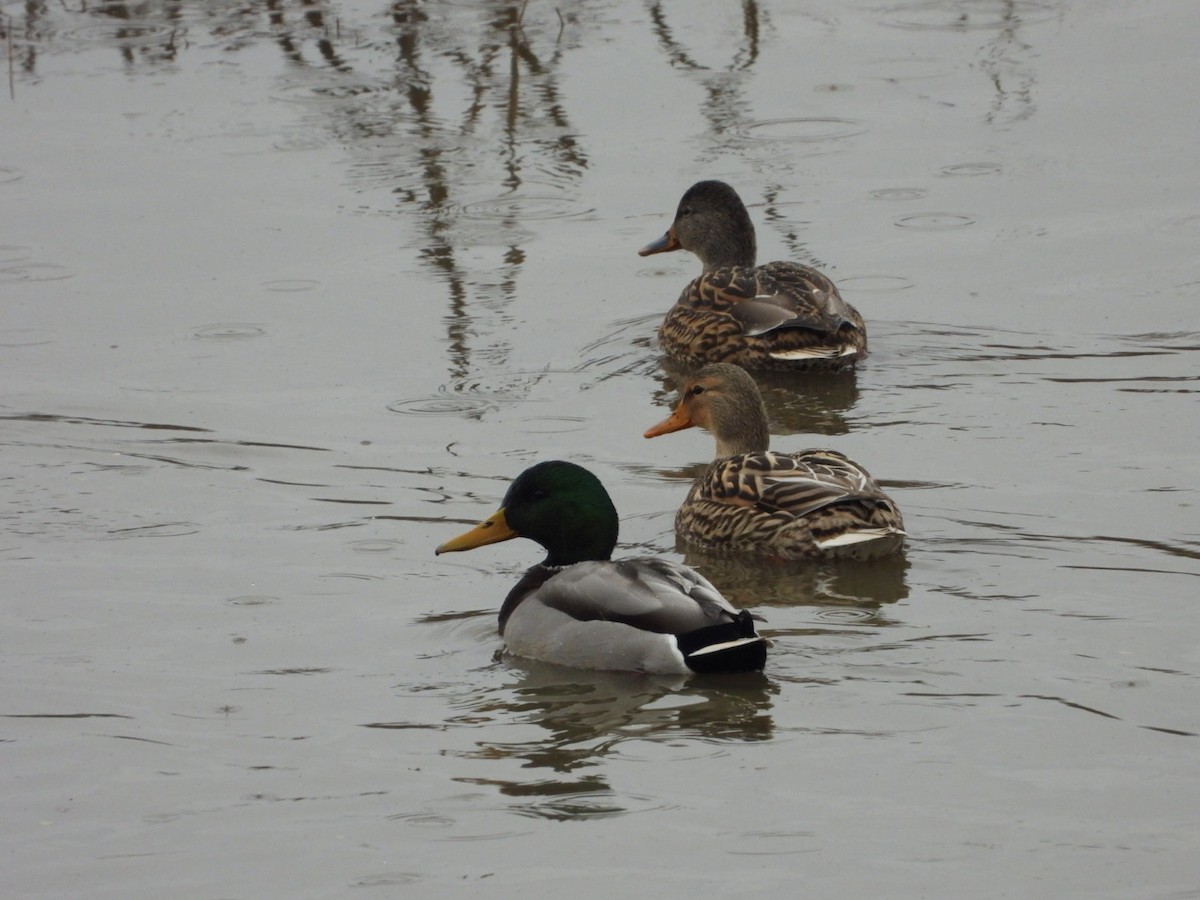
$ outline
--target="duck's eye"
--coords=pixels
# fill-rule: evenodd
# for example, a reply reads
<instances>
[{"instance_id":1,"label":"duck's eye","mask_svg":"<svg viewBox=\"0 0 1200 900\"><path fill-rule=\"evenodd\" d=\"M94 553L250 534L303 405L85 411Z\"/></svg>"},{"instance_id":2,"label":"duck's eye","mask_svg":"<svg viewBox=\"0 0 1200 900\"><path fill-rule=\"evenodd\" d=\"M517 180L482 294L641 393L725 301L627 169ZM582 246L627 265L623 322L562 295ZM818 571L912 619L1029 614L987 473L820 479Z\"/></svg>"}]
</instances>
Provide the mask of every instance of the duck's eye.
<instances>
[{"instance_id":1,"label":"duck's eye","mask_svg":"<svg viewBox=\"0 0 1200 900\"><path fill-rule=\"evenodd\" d=\"M537 488L532 491L530 496L534 500L544 500L548 495L547 491L541 488Z\"/></svg>"},{"instance_id":2,"label":"duck's eye","mask_svg":"<svg viewBox=\"0 0 1200 900\"><path fill-rule=\"evenodd\" d=\"M692 208L684 206L678 210L678 217L690 216L693 212Z\"/></svg>"},{"instance_id":3,"label":"duck's eye","mask_svg":"<svg viewBox=\"0 0 1200 900\"><path fill-rule=\"evenodd\" d=\"M705 388L701 385L697 384L693 385L689 392L693 396L697 396L705 392Z\"/></svg>"}]
</instances>

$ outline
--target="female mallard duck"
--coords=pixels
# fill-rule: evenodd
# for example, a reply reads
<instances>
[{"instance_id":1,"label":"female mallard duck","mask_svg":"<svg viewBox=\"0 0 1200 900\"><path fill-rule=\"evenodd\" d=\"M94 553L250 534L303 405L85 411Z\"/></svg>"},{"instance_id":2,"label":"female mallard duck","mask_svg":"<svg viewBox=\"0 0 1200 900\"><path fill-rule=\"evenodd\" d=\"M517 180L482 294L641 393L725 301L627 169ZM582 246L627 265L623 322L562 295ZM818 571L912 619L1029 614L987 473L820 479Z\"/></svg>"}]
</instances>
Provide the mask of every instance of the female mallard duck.
<instances>
[{"instance_id":1,"label":"female mallard duck","mask_svg":"<svg viewBox=\"0 0 1200 900\"><path fill-rule=\"evenodd\" d=\"M659 329L659 343L667 356L690 368L721 361L756 369L832 371L850 368L867 354L866 326L856 309L842 299L832 280L812 267L790 262L772 262L756 267L755 229L740 197L729 185L718 181L701 181L691 187L680 201L674 221L664 236L638 251L642 256L679 249L691 250L702 262L703 272L685 288Z\"/></svg>"},{"instance_id":2,"label":"female mallard duck","mask_svg":"<svg viewBox=\"0 0 1200 900\"><path fill-rule=\"evenodd\" d=\"M900 549L906 536L900 511L865 469L839 452L815 448L794 453L770 452L765 406L754 380L741 368L725 363L703 367L682 389L673 414L644 433L648 438L698 425L712 432L716 439L716 458L695 482L674 521L678 537L711 552L751 553L790 559L842 557L865 558L880 556Z\"/></svg>"},{"instance_id":3,"label":"female mallard duck","mask_svg":"<svg viewBox=\"0 0 1200 900\"><path fill-rule=\"evenodd\" d=\"M766 641L757 634L750 613L734 609L708 581L687 566L648 556L611 561L618 534L618 514L600 481L585 468L563 461L547 461L528 468L511 484L498 511L471 530L437 547L436 554L465 550L522 536L539 543L549 553L543 562L530 568L507 596L499 613L499 629L509 651L516 655L579 668L664 673L757 671L764 668Z\"/></svg>"}]
</instances>

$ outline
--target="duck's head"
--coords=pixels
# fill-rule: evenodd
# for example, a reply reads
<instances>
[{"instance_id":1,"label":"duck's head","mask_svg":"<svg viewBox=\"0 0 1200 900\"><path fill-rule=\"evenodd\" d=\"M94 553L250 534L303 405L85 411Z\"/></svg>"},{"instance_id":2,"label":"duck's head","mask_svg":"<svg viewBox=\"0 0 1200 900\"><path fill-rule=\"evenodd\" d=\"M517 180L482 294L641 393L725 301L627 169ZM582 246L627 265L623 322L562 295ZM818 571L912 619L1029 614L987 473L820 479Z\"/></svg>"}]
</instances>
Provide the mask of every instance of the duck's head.
<instances>
[{"instance_id":1,"label":"duck's head","mask_svg":"<svg viewBox=\"0 0 1200 900\"><path fill-rule=\"evenodd\" d=\"M643 437L650 438L695 426L702 427L714 435L717 443L716 456L720 458L769 449L769 439L766 410L759 389L751 376L742 368L726 363L705 366L683 385L671 415L645 432Z\"/></svg>"},{"instance_id":2,"label":"duck's head","mask_svg":"<svg viewBox=\"0 0 1200 900\"><path fill-rule=\"evenodd\" d=\"M756 256L756 244L754 227L744 204L734 189L724 182L709 180L696 183L682 197L673 222L665 234L639 251L641 256L681 249L688 250L700 258L705 272L732 266L754 266Z\"/></svg>"},{"instance_id":3,"label":"duck's head","mask_svg":"<svg viewBox=\"0 0 1200 900\"><path fill-rule=\"evenodd\" d=\"M585 560L608 560L615 548L618 532L618 517L609 495L596 476L583 467L564 461L546 461L524 470L510 486L498 510L471 530L440 545L436 550L437 554L466 550L523 536L540 544L548 553L544 565L561 566Z\"/></svg>"}]
</instances>

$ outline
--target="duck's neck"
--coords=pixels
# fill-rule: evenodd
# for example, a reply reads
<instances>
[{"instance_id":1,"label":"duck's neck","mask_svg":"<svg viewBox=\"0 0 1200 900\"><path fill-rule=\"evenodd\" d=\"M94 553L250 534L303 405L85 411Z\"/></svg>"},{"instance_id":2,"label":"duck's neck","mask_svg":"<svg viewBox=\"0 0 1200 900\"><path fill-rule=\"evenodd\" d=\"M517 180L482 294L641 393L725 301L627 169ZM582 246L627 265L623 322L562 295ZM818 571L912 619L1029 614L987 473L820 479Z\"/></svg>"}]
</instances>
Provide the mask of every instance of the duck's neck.
<instances>
[{"instance_id":1,"label":"duck's neck","mask_svg":"<svg viewBox=\"0 0 1200 900\"><path fill-rule=\"evenodd\" d=\"M553 533L539 535L539 541L548 553L541 565L549 567L562 567L589 560L607 560L611 558L618 537L618 523L615 510L611 510L611 515L599 515L595 509L579 508L574 516L566 516L554 524Z\"/></svg>"},{"instance_id":2,"label":"duck's neck","mask_svg":"<svg viewBox=\"0 0 1200 900\"><path fill-rule=\"evenodd\" d=\"M711 235L710 239L698 254L705 273L720 269L738 266L745 267L754 267L756 258L756 241L753 226L748 216L743 209L740 214L745 220L736 222L736 227L729 227Z\"/></svg>"},{"instance_id":3,"label":"duck's neck","mask_svg":"<svg viewBox=\"0 0 1200 900\"><path fill-rule=\"evenodd\" d=\"M534 566L528 570L519 582L509 593L503 603L498 616L498 623L499 633L503 636L508 619L517 606L554 574L554 570L549 569L542 566Z\"/></svg>"},{"instance_id":4,"label":"duck's neck","mask_svg":"<svg viewBox=\"0 0 1200 900\"><path fill-rule=\"evenodd\" d=\"M726 410L719 427L714 433L716 440L716 458L760 452L768 450L770 437L764 410L761 403L756 405L748 403Z\"/></svg>"}]
</instances>

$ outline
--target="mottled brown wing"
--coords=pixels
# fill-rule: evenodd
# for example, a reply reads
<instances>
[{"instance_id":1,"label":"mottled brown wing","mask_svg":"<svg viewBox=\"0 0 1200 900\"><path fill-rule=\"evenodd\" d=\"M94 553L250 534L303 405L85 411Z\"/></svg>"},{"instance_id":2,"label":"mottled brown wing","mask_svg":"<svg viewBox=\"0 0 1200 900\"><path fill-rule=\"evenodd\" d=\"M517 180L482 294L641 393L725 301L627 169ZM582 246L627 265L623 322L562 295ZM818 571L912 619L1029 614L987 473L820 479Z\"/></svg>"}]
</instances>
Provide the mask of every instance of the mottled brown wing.
<instances>
[{"instance_id":1,"label":"mottled brown wing","mask_svg":"<svg viewBox=\"0 0 1200 900\"><path fill-rule=\"evenodd\" d=\"M795 454L767 452L748 454L729 460L715 462L705 477L709 496L740 505L750 505L769 511L785 511L795 516L807 516L831 504L853 499L884 496L867 471L840 453L830 450L807 450Z\"/></svg>"},{"instance_id":2,"label":"mottled brown wing","mask_svg":"<svg viewBox=\"0 0 1200 900\"><path fill-rule=\"evenodd\" d=\"M734 267L708 272L689 283L667 315L659 331L660 346L670 356L689 366L726 361L752 369L808 370L813 369L838 370L850 367L867 352L867 337L861 316L839 296L831 281L812 268L779 262L756 268Z\"/></svg>"},{"instance_id":3,"label":"mottled brown wing","mask_svg":"<svg viewBox=\"0 0 1200 900\"><path fill-rule=\"evenodd\" d=\"M778 320L778 328L801 328L832 335L845 328L862 329L863 323L857 311L843 300L832 281L817 270L793 263L775 262L756 268L757 291L754 296L734 307L732 314L742 320L748 334L764 333L768 328L753 330L756 321L773 311L773 316L767 315L765 325L769 325L773 318Z\"/></svg>"}]
</instances>

